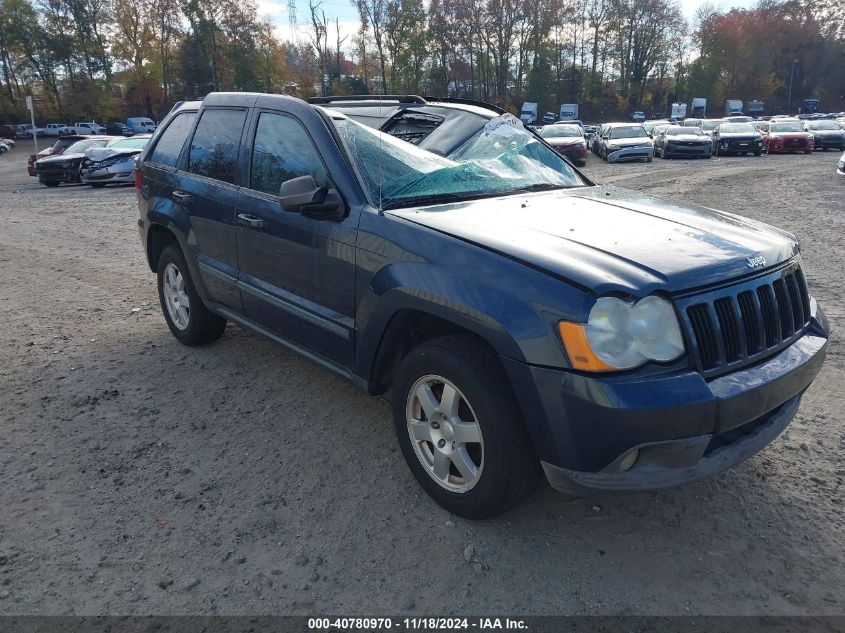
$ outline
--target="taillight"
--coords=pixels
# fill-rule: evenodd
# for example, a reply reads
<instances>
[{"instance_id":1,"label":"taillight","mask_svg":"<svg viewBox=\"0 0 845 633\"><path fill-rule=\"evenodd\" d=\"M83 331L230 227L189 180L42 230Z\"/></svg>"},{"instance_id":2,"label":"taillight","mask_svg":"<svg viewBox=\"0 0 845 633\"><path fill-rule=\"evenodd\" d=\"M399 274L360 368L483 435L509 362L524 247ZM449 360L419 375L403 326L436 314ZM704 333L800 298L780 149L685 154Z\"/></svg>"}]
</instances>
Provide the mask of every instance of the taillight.
<instances>
[{"instance_id":1,"label":"taillight","mask_svg":"<svg viewBox=\"0 0 845 633\"><path fill-rule=\"evenodd\" d=\"M135 185L136 193L139 197L143 181L143 176L142 165L136 158L135 163L134 179Z\"/></svg>"}]
</instances>

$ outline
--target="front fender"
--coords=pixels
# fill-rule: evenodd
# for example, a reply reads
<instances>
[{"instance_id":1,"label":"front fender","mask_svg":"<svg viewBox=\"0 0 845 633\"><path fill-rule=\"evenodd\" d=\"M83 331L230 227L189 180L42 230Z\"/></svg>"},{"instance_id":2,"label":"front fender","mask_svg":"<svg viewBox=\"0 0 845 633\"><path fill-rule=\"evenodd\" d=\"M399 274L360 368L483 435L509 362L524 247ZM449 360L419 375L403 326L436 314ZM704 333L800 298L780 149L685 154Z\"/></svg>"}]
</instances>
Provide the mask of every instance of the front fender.
<instances>
[{"instance_id":1,"label":"front fender","mask_svg":"<svg viewBox=\"0 0 845 633\"><path fill-rule=\"evenodd\" d=\"M559 299L562 283L538 272L507 261L517 274L526 273L524 283L518 285L528 292L520 296L507 284L496 284L481 271L475 270L472 278L429 261L405 261L385 265L372 275L358 305L358 335L355 373L364 378L371 377L384 334L394 316L404 310L412 310L438 317L481 337L500 355L526 363L567 367L564 351L555 331L559 313L551 304L527 299L534 292L541 298L544 285L549 295L555 287ZM581 304L580 297L574 304ZM534 277L534 288L530 280Z\"/></svg>"}]
</instances>

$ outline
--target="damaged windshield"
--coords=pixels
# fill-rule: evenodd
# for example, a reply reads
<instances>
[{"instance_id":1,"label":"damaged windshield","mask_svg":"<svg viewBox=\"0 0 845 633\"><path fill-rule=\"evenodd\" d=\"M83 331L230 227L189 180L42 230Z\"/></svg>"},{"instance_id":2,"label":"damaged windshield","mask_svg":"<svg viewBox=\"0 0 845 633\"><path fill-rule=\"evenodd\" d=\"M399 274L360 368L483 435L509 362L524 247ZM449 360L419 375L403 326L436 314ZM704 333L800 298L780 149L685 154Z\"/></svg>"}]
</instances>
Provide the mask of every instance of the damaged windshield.
<instances>
[{"instance_id":1,"label":"damaged windshield","mask_svg":"<svg viewBox=\"0 0 845 633\"><path fill-rule=\"evenodd\" d=\"M508 114L491 119L464 143L447 156L441 156L332 112L333 122L344 140L374 203L384 209L485 197L511 193L583 186L587 184L564 160L528 132L519 120Z\"/></svg>"}]
</instances>

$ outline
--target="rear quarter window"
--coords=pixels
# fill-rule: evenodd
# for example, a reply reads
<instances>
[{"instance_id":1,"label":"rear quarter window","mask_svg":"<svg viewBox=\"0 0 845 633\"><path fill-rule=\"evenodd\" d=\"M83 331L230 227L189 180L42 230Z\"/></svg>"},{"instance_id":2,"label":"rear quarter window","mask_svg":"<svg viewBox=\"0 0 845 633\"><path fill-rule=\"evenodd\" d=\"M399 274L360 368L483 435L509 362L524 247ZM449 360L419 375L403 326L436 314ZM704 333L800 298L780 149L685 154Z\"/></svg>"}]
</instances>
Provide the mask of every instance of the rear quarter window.
<instances>
[{"instance_id":1,"label":"rear quarter window","mask_svg":"<svg viewBox=\"0 0 845 633\"><path fill-rule=\"evenodd\" d=\"M150 155L149 160L153 164L171 167L175 167L182 149L196 117L196 112L184 112L176 115L171 121L158 140L155 147Z\"/></svg>"}]
</instances>

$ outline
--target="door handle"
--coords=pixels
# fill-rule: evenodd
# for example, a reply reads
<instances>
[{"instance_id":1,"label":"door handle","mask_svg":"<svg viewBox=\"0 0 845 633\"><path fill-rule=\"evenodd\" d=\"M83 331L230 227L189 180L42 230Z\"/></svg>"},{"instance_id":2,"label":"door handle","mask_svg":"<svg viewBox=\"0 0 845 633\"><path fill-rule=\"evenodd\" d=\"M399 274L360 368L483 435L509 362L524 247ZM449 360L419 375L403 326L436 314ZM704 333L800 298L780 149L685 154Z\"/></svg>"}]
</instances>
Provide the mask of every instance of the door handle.
<instances>
[{"instance_id":1,"label":"door handle","mask_svg":"<svg viewBox=\"0 0 845 633\"><path fill-rule=\"evenodd\" d=\"M247 213L242 213L237 216L238 225L255 230L265 230L265 220Z\"/></svg>"},{"instance_id":2,"label":"door handle","mask_svg":"<svg viewBox=\"0 0 845 633\"><path fill-rule=\"evenodd\" d=\"M187 193L178 190L171 193L172 200L178 204L183 205L188 205L191 203L192 199L191 195Z\"/></svg>"}]
</instances>

